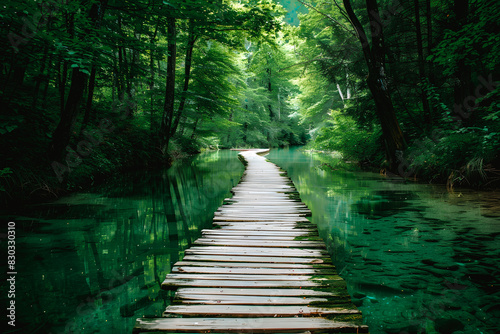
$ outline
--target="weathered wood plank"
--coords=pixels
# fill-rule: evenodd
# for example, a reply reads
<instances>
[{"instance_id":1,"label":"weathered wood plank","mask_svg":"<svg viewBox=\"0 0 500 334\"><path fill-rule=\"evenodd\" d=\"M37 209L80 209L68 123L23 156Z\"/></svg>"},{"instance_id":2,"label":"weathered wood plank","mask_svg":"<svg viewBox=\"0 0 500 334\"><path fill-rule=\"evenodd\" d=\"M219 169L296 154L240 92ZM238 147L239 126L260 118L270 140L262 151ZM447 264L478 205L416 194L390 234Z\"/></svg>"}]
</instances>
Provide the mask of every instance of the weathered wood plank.
<instances>
[{"instance_id":1,"label":"weathered wood plank","mask_svg":"<svg viewBox=\"0 0 500 334\"><path fill-rule=\"evenodd\" d=\"M206 267L214 267L235 268L259 268L264 269L268 268L283 269L307 269L311 270L318 269L335 270L335 266L331 264L311 264L289 263L270 263L236 262L214 262L192 261L186 261L182 260L184 261L179 261L174 264L174 268L177 267L187 266L191 267L195 266Z\"/></svg>"},{"instance_id":2,"label":"weathered wood plank","mask_svg":"<svg viewBox=\"0 0 500 334\"><path fill-rule=\"evenodd\" d=\"M248 228L255 227L254 230L259 228L268 227L270 226L274 228L286 228L290 230L297 229L310 229L314 231L317 226L309 222L299 222L301 223L293 222L267 221L254 222L250 221L233 221L229 222L223 221L214 221L213 224L223 226L244 226Z\"/></svg>"},{"instance_id":3,"label":"weathered wood plank","mask_svg":"<svg viewBox=\"0 0 500 334\"><path fill-rule=\"evenodd\" d=\"M199 245L209 245L232 246L238 246L242 245L247 246L272 247L280 248L285 247L291 247L314 248L327 248L323 242L313 241L296 241L274 240L239 240L217 239L201 238L197 240L192 244Z\"/></svg>"},{"instance_id":4,"label":"weathered wood plank","mask_svg":"<svg viewBox=\"0 0 500 334\"><path fill-rule=\"evenodd\" d=\"M221 274L213 274L207 275L200 273L174 273L172 274L167 274L166 277L167 281L171 279L176 280L186 279L193 280L227 280L250 281L276 281L280 280L285 281L299 281L312 280L320 282L321 281L342 281L341 277L337 275L323 275L319 276L305 275L285 275L251 274L235 274L231 273Z\"/></svg>"},{"instance_id":5,"label":"weathered wood plank","mask_svg":"<svg viewBox=\"0 0 500 334\"><path fill-rule=\"evenodd\" d=\"M345 288L345 283L343 280L327 281L314 281L310 280L302 281L285 280L281 281L257 281L235 280L208 280L198 279L194 280L188 279L165 279L162 283L162 289L174 289L178 287L185 287L189 286L196 287L243 288L296 288L321 287L325 288L330 287L340 287Z\"/></svg>"},{"instance_id":6,"label":"weathered wood plank","mask_svg":"<svg viewBox=\"0 0 500 334\"><path fill-rule=\"evenodd\" d=\"M260 296L230 295L208 295L190 294L176 293L174 300L175 303L190 304L215 305L308 305L312 303L316 306L320 306L323 304L329 303L332 299L312 297L282 297ZM337 306L338 307L342 306L340 302Z\"/></svg>"},{"instance_id":7,"label":"weathered wood plank","mask_svg":"<svg viewBox=\"0 0 500 334\"><path fill-rule=\"evenodd\" d=\"M285 207L296 208L306 210L307 208L308 207L304 204L299 202L292 202L281 205L276 205L275 203L271 203L263 201L259 202L248 202L228 201L233 203L229 204L226 204L222 206L225 208L266 208L281 207Z\"/></svg>"},{"instance_id":8,"label":"weathered wood plank","mask_svg":"<svg viewBox=\"0 0 500 334\"><path fill-rule=\"evenodd\" d=\"M255 217L247 216L249 217L243 216L232 216L227 217L214 217L214 222L304 222L311 223L307 218L303 217L277 217L279 216L273 217Z\"/></svg>"},{"instance_id":9,"label":"weathered wood plank","mask_svg":"<svg viewBox=\"0 0 500 334\"><path fill-rule=\"evenodd\" d=\"M204 247L192 247L186 250L185 249L185 254L200 255L222 255L229 256L233 255L246 256L259 256L282 257L286 256L295 257L314 257L325 258L330 257L326 251L311 249L281 248L270 248L248 247L235 247L213 246L206 246Z\"/></svg>"},{"instance_id":10,"label":"weathered wood plank","mask_svg":"<svg viewBox=\"0 0 500 334\"><path fill-rule=\"evenodd\" d=\"M301 213L295 212L291 213L269 212L260 212L252 210L249 214L248 210L246 213L238 212L215 212L213 217L249 217L256 218L254 217L270 218L274 219L275 218L290 218L305 217L305 213Z\"/></svg>"},{"instance_id":11,"label":"weathered wood plank","mask_svg":"<svg viewBox=\"0 0 500 334\"><path fill-rule=\"evenodd\" d=\"M327 308L303 306L294 306L285 305L277 307L275 306L260 305L256 306L226 305L171 305L166 308L164 314L179 314L185 316L226 316L230 315L240 317L274 317L278 316L282 317L299 315L304 316L321 316L343 314L359 314L360 310L337 307L331 307Z\"/></svg>"},{"instance_id":12,"label":"weathered wood plank","mask_svg":"<svg viewBox=\"0 0 500 334\"><path fill-rule=\"evenodd\" d=\"M194 254L192 255L188 254L184 256L184 260L191 261L204 261L227 262L233 262L256 263L286 263L309 264L318 264L331 263L331 259L327 258L307 258L280 256L251 256L209 255L200 255Z\"/></svg>"},{"instance_id":13,"label":"weathered wood plank","mask_svg":"<svg viewBox=\"0 0 500 334\"><path fill-rule=\"evenodd\" d=\"M223 267L202 267L185 265L180 266L175 265L172 270L172 273L187 273L220 274L224 273L231 274L247 274L254 275L252 274L267 275L337 275L336 271L331 269L324 269L282 268L245 268Z\"/></svg>"},{"instance_id":14,"label":"weathered wood plank","mask_svg":"<svg viewBox=\"0 0 500 334\"><path fill-rule=\"evenodd\" d=\"M228 230L247 230L252 228L253 225L255 231L291 231L312 232L317 232L317 229L310 227L305 228L305 227L295 224L279 224L275 223L261 224L235 223L219 222L221 223L213 224L221 227L221 229Z\"/></svg>"},{"instance_id":15,"label":"weathered wood plank","mask_svg":"<svg viewBox=\"0 0 500 334\"><path fill-rule=\"evenodd\" d=\"M176 332L200 332L205 333L210 332L215 333L219 332L226 333L294 333L306 331L309 333L322 333L334 331L338 333L368 333L368 326L354 323L334 321L319 317L310 317L304 318L288 317L286 318L200 318L195 320L191 318L172 318L160 319L156 318L150 319L137 319L134 329L134 333L153 331Z\"/></svg>"},{"instance_id":16,"label":"weathered wood plank","mask_svg":"<svg viewBox=\"0 0 500 334\"><path fill-rule=\"evenodd\" d=\"M284 236L297 237L312 236L314 237L318 235L317 230L303 231L298 230L292 231L267 231L245 230L231 230L226 228L224 229L202 230L202 235L206 235L215 236L213 235L227 236L231 235L238 236L271 236Z\"/></svg>"},{"instance_id":17,"label":"weathered wood plank","mask_svg":"<svg viewBox=\"0 0 500 334\"><path fill-rule=\"evenodd\" d=\"M203 237L201 239L213 240L232 241L246 241L244 240L253 241L293 241L297 241L295 236L280 236L252 235L248 235L240 233L241 234L228 234L230 233L219 235L210 234L208 235L202 233ZM305 242L307 241L307 237L303 237Z\"/></svg>"},{"instance_id":18,"label":"weathered wood plank","mask_svg":"<svg viewBox=\"0 0 500 334\"><path fill-rule=\"evenodd\" d=\"M222 288L179 288L177 292L184 294L190 294L213 295L217 296L224 295L254 296L281 297L289 296L294 297L309 297L313 296L318 297L325 297L348 296L347 291L342 291L342 293L325 290L305 289L295 289L291 288L287 289L264 289L254 288L250 289Z\"/></svg>"}]
</instances>

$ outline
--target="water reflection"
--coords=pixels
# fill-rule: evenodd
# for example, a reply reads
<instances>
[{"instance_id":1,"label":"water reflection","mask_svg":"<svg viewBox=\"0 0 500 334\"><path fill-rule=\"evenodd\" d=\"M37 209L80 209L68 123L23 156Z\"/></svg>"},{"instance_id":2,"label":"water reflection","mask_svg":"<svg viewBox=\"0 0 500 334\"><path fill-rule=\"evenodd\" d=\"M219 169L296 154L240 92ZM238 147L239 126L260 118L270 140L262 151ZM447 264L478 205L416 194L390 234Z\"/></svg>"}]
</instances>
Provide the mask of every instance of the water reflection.
<instances>
[{"instance_id":1,"label":"water reflection","mask_svg":"<svg viewBox=\"0 0 500 334\"><path fill-rule=\"evenodd\" d=\"M286 170L296 185L304 202L310 207L313 213L312 220L317 223L341 274L346 280L353 299L362 311L371 333L499 333L500 301L500 253L498 246L500 239L500 202L498 193L481 193L464 190L448 193L445 187L407 183L397 179L390 180L374 173L333 171L323 167L332 165L330 156L318 154L303 154L294 149L272 151L268 158Z\"/></svg>"},{"instance_id":2,"label":"water reflection","mask_svg":"<svg viewBox=\"0 0 500 334\"><path fill-rule=\"evenodd\" d=\"M195 158L180 162L168 170L156 173L146 172L118 177L99 187L88 192L75 194L52 203L36 206L25 210L21 213L5 215L1 219L15 221L17 235L16 326L11 333L131 333L136 317L161 315L170 299L160 288L160 283L191 242L200 236L199 230L210 226L214 211L221 205L223 199L229 195L229 190L238 183L243 171L236 152L222 151L200 155ZM2 305L6 305L6 296L2 296ZM7 291L6 286L2 280L2 291Z\"/></svg>"}]
</instances>

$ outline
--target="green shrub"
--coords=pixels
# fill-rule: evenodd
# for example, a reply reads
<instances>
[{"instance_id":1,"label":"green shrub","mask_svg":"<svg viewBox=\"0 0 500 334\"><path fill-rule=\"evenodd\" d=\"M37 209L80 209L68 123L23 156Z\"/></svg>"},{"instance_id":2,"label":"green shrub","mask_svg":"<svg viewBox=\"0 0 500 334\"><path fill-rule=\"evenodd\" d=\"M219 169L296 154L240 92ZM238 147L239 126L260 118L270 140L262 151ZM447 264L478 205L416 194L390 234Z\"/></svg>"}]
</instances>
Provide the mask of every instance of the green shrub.
<instances>
[{"instance_id":1,"label":"green shrub","mask_svg":"<svg viewBox=\"0 0 500 334\"><path fill-rule=\"evenodd\" d=\"M335 151L340 152L345 160L351 160L359 162L368 162L371 164L379 164L383 159L383 150L380 139L381 134L379 130L369 130L358 126L352 117L345 115L338 111L335 111L331 113L332 119L327 126L323 127L319 132L318 136L314 139L313 148L325 151Z\"/></svg>"}]
</instances>

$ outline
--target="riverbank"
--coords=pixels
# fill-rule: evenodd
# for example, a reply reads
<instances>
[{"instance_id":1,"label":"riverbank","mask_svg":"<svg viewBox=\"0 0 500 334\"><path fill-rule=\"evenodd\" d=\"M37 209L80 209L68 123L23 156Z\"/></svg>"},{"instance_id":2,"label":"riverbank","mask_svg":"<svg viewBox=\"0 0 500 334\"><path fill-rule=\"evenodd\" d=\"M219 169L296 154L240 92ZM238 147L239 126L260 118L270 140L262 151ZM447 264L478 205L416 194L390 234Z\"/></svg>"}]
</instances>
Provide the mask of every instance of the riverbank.
<instances>
[{"instance_id":1,"label":"riverbank","mask_svg":"<svg viewBox=\"0 0 500 334\"><path fill-rule=\"evenodd\" d=\"M422 168L418 168L410 165L406 162L402 161L397 171L390 171L382 164L377 164L370 161L352 161L344 159L341 152L335 151L327 151L307 148L302 151L306 154L320 153L325 161L321 163L320 168L327 168L332 171L339 170L355 171L360 170L379 173L390 178L400 179L405 182L414 182L424 184L438 184L445 185L451 191L462 188L485 191L497 191L500 187L500 170L496 168L493 164L483 164L482 161L475 161L475 164L468 164L459 169L455 169L446 166L442 166L433 173Z\"/></svg>"},{"instance_id":2,"label":"riverbank","mask_svg":"<svg viewBox=\"0 0 500 334\"><path fill-rule=\"evenodd\" d=\"M125 134L117 131L114 135L101 138L99 143L92 150L85 152L77 149L78 143L68 146L68 153L64 161L52 161L47 158L46 149L50 142L48 138L44 138L36 143L28 150L30 155L20 154L19 150L13 149L8 160L3 162L3 173L0 173L0 202L3 207L20 207L24 205L52 201L77 191L81 191L103 183L109 178L117 174L133 172L139 170L157 170L170 167L174 162L200 153L202 150L192 145L188 147L175 141L171 141L171 147L166 158L162 156L161 151L151 149L154 145L150 138L145 134L139 136L133 141L126 141Z\"/></svg>"}]
</instances>

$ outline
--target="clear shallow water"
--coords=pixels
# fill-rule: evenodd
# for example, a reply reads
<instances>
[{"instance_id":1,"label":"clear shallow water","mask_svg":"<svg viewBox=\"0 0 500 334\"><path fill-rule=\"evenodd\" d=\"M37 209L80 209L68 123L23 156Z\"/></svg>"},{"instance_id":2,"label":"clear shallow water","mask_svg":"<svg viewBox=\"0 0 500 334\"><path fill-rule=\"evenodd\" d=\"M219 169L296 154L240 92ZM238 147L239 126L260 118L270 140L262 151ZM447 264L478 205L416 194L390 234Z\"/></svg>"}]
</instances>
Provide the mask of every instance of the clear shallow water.
<instances>
[{"instance_id":1,"label":"clear shallow water","mask_svg":"<svg viewBox=\"0 0 500 334\"><path fill-rule=\"evenodd\" d=\"M324 166L332 161L329 155L302 153L295 149L272 151L268 159L286 169L300 193L302 199L313 211L312 221L317 223L341 275L346 279L350 293L362 312L371 333L500 333L500 195L496 193L479 193L465 190L448 193L446 187L406 183L397 178L391 179L373 173L332 171Z\"/></svg>"},{"instance_id":2,"label":"clear shallow water","mask_svg":"<svg viewBox=\"0 0 500 334\"><path fill-rule=\"evenodd\" d=\"M500 235L500 201L498 193L447 192L445 187L408 184L371 173L322 170L332 160L326 155L304 154L295 149L272 151L268 158L287 170L301 194L302 199L313 211L312 220L317 223L341 274L347 281L350 292L362 311L372 333L474 333L499 333L500 303L499 239ZM191 242L199 237L200 228L210 227L213 213L240 179L243 169L236 152L223 151L201 155L184 161L163 172L145 172L115 178L104 185L51 203L29 208L22 212L3 214L2 221L15 221L17 234L16 327L11 333L131 333L136 317L161 315L170 299L167 294L159 289L161 281ZM4 233L0 236L2 253L6 250ZM2 278L1 291L8 291ZM5 305L6 295L2 293L0 300Z\"/></svg>"},{"instance_id":3,"label":"clear shallow water","mask_svg":"<svg viewBox=\"0 0 500 334\"><path fill-rule=\"evenodd\" d=\"M52 203L27 208L23 212L2 214L2 221L14 221L16 225L16 326L3 333L131 333L136 318L144 316L160 317L170 299L166 292L158 288L173 264L181 257L185 248L200 235L200 229L210 227L214 212L230 194L229 190L238 183L244 169L235 152L222 151L200 155L195 158L182 161L165 172L145 172L117 177L100 187L64 198ZM2 255L6 250L6 235L1 235ZM7 305L7 294L3 292L0 298L2 305ZM6 280L2 278L1 291L8 291Z\"/></svg>"}]
</instances>

